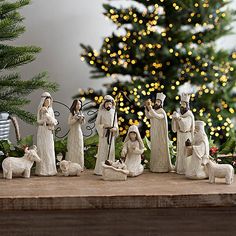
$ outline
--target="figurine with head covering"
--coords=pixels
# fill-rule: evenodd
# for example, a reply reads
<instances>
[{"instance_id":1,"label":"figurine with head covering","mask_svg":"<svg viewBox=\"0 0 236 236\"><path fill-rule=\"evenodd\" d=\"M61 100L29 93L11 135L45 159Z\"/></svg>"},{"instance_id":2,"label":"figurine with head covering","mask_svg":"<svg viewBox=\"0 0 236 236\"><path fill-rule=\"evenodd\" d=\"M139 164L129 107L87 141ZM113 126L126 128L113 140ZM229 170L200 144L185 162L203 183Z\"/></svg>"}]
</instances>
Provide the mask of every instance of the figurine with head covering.
<instances>
[{"instance_id":1,"label":"figurine with head covering","mask_svg":"<svg viewBox=\"0 0 236 236\"><path fill-rule=\"evenodd\" d=\"M180 113L179 113L175 111L172 115L172 130L173 132L177 132L177 152L175 169L178 174L185 174L186 166L186 157L185 142L189 139L190 142L192 142L194 134L194 116L189 106L190 96L189 94L183 93L181 96L180 109Z\"/></svg>"},{"instance_id":2,"label":"figurine with head covering","mask_svg":"<svg viewBox=\"0 0 236 236\"><path fill-rule=\"evenodd\" d=\"M125 158L125 162L126 166L129 171L128 177L129 176L137 176L143 173L144 168L142 164L141 163L141 156L144 151L144 145L137 126L135 125L131 125L133 126L130 126L126 137L124 141L124 146L123 146L121 154L122 158Z\"/></svg>"},{"instance_id":3,"label":"figurine with head covering","mask_svg":"<svg viewBox=\"0 0 236 236\"><path fill-rule=\"evenodd\" d=\"M191 155L187 156L186 159L186 170L185 175L187 178L194 179L204 179L208 177L208 173L205 166L201 166L204 159L208 159L209 157L209 144L207 136L205 132L204 128L206 124L202 121L198 120L195 123L194 137L192 143L191 142L190 144L188 139L186 144L188 144L185 148L191 150Z\"/></svg>"},{"instance_id":4,"label":"figurine with head covering","mask_svg":"<svg viewBox=\"0 0 236 236\"><path fill-rule=\"evenodd\" d=\"M150 119L151 125L150 133L151 139L151 150L150 167L150 171L155 172L168 172L172 170L173 169L170 157L169 150L168 126L166 111L163 109L164 101L166 97L165 94L161 93L157 93L156 96L156 100L154 105L153 108L149 99L146 103L145 110L145 114L148 119Z\"/></svg>"},{"instance_id":5,"label":"figurine with head covering","mask_svg":"<svg viewBox=\"0 0 236 236\"><path fill-rule=\"evenodd\" d=\"M95 124L95 126L99 136L99 142L98 147L97 158L94 173L97 175L102 175L102 165L105 161L106 160L114 161L115 159L115 139L118 135L119 129L118 130L117 114L115 105L115 101L113 97L109 95L106 95L100 105L97 116Z\"/></svg>"},{"instance_id":6,"label":"figurine with head covering","mask_svg":"<svg viewBox=\"0 0 236 236\"><path fill-rule=\"evenodd\" d=\"M38 154L41 159L41 161L42 162L36 163L36 167L35 174L37 175L48 176L57 175L56 164L54 147L54 143L53 134L54 126L58 123L54 116L54 112L52 108L52 103L53 101L51 96L48 92L44 92L41 96L40 105L39 103L37 114L37 122L38 126L37 137L37 148Z\"/></svg>"}]
</instances>

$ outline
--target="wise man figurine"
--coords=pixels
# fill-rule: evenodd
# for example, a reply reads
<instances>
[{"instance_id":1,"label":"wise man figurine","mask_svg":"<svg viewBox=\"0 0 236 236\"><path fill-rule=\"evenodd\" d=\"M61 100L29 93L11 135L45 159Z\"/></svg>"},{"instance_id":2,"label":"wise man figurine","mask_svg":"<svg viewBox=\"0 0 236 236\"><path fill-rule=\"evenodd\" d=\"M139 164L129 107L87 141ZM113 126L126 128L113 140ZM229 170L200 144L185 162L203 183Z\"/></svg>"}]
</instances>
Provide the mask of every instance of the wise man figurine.
<instances>
[{"instance_id":1,"label":"wise man figurine","mask_svg":"<svg viewBox=\"0 0 236 236\"><path fill-rule=\"evenodd\" d=\"M118 131L117 114L115 108L115 102L112 96L108 95L106 95L103 101L100 105L98 112L98 114L96 119L95 126L99 136L99 142L98 147L97 158L95 167L94 172L97 175L102 175L102 165L106 160L115 161L115 139L118 135Z\"/></svg>"},{"instance_id":2,"label":"wise man figurine","mask_svg":"<svg viewBox=\"0 0 236 236\"><path fill-rule=\"evenodd\" d=\"M188 152L192 155L188 155L186 159L186 170L185 175L187 178L194 179L203 179L208 178L208 171L207 171L205 166L202 165L203 161L204 160L209 158L209 143L208 138L204 130L205 122L198 120L196 121L195 122L195 126L193 142L191 143L190 144L187 140L186 147L190 152Z\"/></svg>"},{"instance_id":3,"label":"wise man figurine","mask_svg":"<svg viewBox=\"0 0 236 236\"><path fill-rule=\"evenodd\" d=\"M172 115L172 128L173 132L177 132L177 152L175 169L178 174L185 174L186 164L186 148L185 143L188 139L191 143L192 142L194 134L194 116L190 109L189 102L190 98L190 94L183 93L181 96L180 109L180 113L179 113L175 111Z\"/></svg>"},{"instance_id":4,"label":"wise man figurine","mask_svg":"<svg viewBox=\"0 0 236 236\"><path fill-rule=\"evenodd\" d=\"M173 168L172 166L170 157L168 144L169 144L168 132L168 128L167 117L165 110L163 108L164 101L166 96L162 93L157 93L156 98L156 100L154 105L153 108L151 104L151 100L146 101L145 112L146 116L151 122L151 127L150 131L151 135L151 150L150 167L150 171L155 172L168 172L172 170Z\"/></svg>"}]
</instances>

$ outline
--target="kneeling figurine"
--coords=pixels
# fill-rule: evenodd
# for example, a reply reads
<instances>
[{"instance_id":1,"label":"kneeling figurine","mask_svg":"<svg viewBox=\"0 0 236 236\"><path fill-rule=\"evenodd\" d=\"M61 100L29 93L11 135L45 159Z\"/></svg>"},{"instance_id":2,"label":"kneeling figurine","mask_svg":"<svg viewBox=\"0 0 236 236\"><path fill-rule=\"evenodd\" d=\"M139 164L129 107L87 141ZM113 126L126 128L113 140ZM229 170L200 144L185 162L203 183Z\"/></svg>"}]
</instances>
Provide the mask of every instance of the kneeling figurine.
<instances>
[{"instance_id":1,"label":"kneeling figurine","mask_svg":"<svg viewBox=\"0 0 236 236\"><path fill-rule=\"evenodd\" d=\"M129 127L128 133L124 141L124 144L122 149L121 156L125 158L125 163L129 172L128 176L133 176L131 177L137 176L143 173L144 169L144 167L141 163L142 154L143 154L145 148L142 140L137 125L133 125Z\"/></svg>"}]
</instances>

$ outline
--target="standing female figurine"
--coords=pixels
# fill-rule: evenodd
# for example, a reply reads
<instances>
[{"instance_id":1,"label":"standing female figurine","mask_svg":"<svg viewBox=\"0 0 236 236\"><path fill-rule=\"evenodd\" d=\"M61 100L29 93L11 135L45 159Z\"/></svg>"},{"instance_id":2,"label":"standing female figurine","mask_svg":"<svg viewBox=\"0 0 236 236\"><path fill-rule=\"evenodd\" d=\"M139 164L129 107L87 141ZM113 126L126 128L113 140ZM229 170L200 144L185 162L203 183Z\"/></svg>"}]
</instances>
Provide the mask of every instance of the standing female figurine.
<instances>
[{"instance_id":1,"label":"standing female figurine","mask_svg":"<svg viewBox=\"0 0 236 236\"><path fill-rule=\"evenodd\" d=\"M125 139L124 144L121 155L125 159L125 163L129 172L129 176L137 176L143 173L144 168L142 164L141 163L141 155L144 151L144 145L142 140L137 126L133 125L129 127L128 133Z\"/></svg>"},{"instance_id":2,"label":"standing female figurine","mask_svg":"<svg viewBox=\"0 0 236 236\"><path fill-rule=\"evenodd\" d=\"M85 123L85 118L82 112L82 103L81 101L76 99L77 100L74 100L70 108L70 112L68 120L68 123L70 127L70 130L68 136L67 147L68 151L66 156L66 160L76 163L78 163L81 167L83 171L84 167L84 151L83 134L81 129L81 125Z\"/></svg>"},{"instance_id":3,"label":"standing female figurine","mask_svg":"<svg viewBox=\"0 0 236 236\"><path fill-rule=\"evenodd\" d=\"M44 92L41 96L41 100L39 106L38 105L37 120L38 125L37 138L37 148L38 154L41 159L41 162L37 163L36 164L36 168L35 173L36 175L47 176L52 176L57 174L55 154L54 147L54 143L53 134L54 126L58 123L54 116L54 113L52 107L52 99L51 95L47 92Z\"/></svg>"}]
</instances>

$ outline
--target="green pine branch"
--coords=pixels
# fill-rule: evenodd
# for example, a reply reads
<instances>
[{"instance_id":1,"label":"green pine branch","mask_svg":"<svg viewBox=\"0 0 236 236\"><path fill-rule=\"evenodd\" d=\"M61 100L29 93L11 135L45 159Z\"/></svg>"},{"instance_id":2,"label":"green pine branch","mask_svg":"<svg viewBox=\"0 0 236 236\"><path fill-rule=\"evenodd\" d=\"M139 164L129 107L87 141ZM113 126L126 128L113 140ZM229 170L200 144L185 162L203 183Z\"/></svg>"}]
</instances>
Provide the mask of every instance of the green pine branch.
<instances>
[{"instance_id":1,"label":"green pine branch","mask_svg":"<svg viewBox=\"0 0 236 236\"><path fill-rule=\"evenodd\" d=\"M11 69L22 65L27 64L35 60L36 56L36 54L40 52L42 50L38 47L32 46L21 46L15 47L17 46L0 45L0 70L7 69Z\"/></svg>"},{"instance_id":2,"label":"green pine branch","mask_svg":"<svg viewBox=\"0 0 236 236\"><path fill-rule=\"evenodd\" d=\"M32 124L35 120L35 115L25 110L24 106L30 103L29 94L36 90L41 89L49 91L55 91L59 88L56 83L48 81L47 73L43 72L36 75L29 79L22 79L19 73L8 73L9 68L12 70L29 63L35 60L36 56L41 50L41 48L34 46L17 46L9 45L9 42L18 37L26 30L23 24L22 25L24 19L18 11L22 7L26 6L31 2L28 0L10 1L4 0L0 0L0 43L0 67L0 112L8 112L17 116L21 119Z\"/></svg>"}]
</instances>

